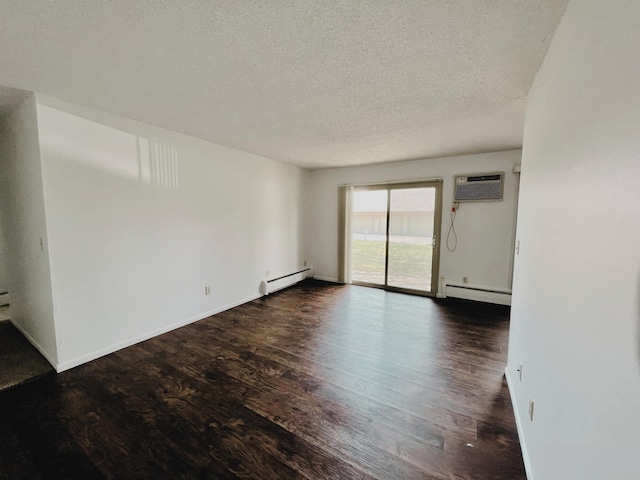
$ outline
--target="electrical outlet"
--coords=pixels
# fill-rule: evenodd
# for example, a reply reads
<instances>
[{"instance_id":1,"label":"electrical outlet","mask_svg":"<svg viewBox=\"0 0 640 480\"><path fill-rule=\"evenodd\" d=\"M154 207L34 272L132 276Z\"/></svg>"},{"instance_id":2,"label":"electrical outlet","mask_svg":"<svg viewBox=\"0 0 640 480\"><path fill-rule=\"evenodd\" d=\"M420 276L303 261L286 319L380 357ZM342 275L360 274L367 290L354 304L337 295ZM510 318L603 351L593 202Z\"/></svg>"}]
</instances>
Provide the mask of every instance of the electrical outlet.
<instances>
[{"instance_id":1,"label":"electrical outlet","mask_svg":"<svg viewBox=\"0 0 640 480\"><path fill-rule=\"evenodd\" d=\"M519 381L522 381L523 370L523 366L522 362L519 362L519 367L517 371L518 371L519 375Z\"/></svg>"},{"instance_id":2,"label":"electrical outlet","mask_svg":"<svg viewBox=\"0 0 640 480\"><path fill-rule=\"evenodd\" d=\"M304 261L304 267L308 266L307 265L307 261L305 259Z\"/></svg>"},{"instance_id":3,"label":"electrical outlet","mask_svg":"<svg viewBox=\"0 0 640 480\"><path fill-rule=\"evenodd\" d=\"M529 415L531 423L533 421L534 409L534 402L530 396L529 403Z\"/></svg>"},{"instance_id":4,"label":"electrical outlet","mask_svg":"<svg viewBox=\"0 0 640 480\"><path fill-rule=\"evenodd\" d=\"M211 293L211 288L210 286L206 286L204 287L205 293L205 295L210 295Z\"/></svg>"},{"instance_id":5,"label":"electrical outlet","mask_svg":"<svg viewBox=\"0 0 640 480\"><path fill-rule=\"evenodd\" d=\"M269 270L266 270L266 274L265 274L268 279L269 276Z\"/></svg>"},{"instance_id":6,"label":"electrical outlet","mask_svg":"<svg viewBox=\"0 0 640 480\"><path fill-rule=\"evenodd\" d=\"M463 284L468 284L469 282L469 280L467 276L463 276L462 279Z\"/></svg>"}]
</instances>

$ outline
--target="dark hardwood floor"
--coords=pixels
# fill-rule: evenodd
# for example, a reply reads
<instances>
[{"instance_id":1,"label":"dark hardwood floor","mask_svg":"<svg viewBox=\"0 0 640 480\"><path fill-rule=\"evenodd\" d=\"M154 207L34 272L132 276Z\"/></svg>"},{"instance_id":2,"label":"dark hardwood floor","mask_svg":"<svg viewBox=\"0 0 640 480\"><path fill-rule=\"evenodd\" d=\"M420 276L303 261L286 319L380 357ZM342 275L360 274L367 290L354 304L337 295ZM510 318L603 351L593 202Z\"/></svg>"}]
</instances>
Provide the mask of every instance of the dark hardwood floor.
<instances>
[{"instance_id":1,"label":"dark hardwood floor","mask_svg":"<svg viewBox=\"0 0 640 480\"><path fill-rule=\"evenodd\" d=\"M503 377L508 335L508 309L461 302L454 303L354 286L342 286L310 281L123 350L64 373L0 394L0 478L15 479L171 478L344 479L385 478L412 479L526 479L509 397Z\"/></svg>"},{"instance_id":2,"label":"dark hardwood floor","mask_svg":"<svg viewBox=\"0 0 640 480\"><path fill-rule=\"evenodd\" d=\"M55 373L54 369L49 363L8 320L0 320L0 393L4 391L18 386L46 375L50 375Z\"/></svg>"}]
</instances>

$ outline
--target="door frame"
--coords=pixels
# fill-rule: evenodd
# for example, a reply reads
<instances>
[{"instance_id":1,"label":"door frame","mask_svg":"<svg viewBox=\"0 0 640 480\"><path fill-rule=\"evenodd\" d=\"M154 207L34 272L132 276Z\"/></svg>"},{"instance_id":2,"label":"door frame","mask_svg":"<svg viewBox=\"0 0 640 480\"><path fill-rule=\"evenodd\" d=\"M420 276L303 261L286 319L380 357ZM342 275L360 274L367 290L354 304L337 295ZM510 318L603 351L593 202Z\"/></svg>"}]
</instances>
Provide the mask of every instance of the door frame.
<instances>
[{"instance_id":1,"label":"door frame","mask_svg":"<svg viewBox=\"0 0 640 480\"><path fill-rule=\"evenodd\" d=\"M387 190L386 232L385 249L385 281L384 285L367 282L355 281L351 281L352 284L382 289L395 292L431 297L436 297L439 283L440 249L441 239L442 207L442 191L443 181L440 179L424 181L363 185L354 186L354 194L358 191ZM389 286L388 279L390 215L391 190L418 188L435 188L435 203L433 241L431 283L431 288L429 292L420 290ZM351 259L352 255L349 255L350 259L349 270L351 273L352 269ZM349 213L353 218L353 208ZM353 235L352 230L348 235Z\"/></svg>"}]
</instances>

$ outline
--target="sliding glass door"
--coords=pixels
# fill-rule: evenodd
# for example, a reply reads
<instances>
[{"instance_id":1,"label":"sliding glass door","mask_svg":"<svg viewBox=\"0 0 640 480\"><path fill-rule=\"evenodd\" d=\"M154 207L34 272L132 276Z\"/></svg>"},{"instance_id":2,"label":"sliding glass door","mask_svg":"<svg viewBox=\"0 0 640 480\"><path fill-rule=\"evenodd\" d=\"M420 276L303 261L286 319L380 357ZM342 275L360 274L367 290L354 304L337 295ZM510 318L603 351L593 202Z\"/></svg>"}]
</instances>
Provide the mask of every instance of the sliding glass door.
<instances>
[{"instance_id":1,"label":"sliding glass door","mask_svg":"<svg viewBox=\"0 0 640 480\"><path fill-rule=\"evenodd\" d=\"M437 285L438 231L440 212L440 183L430 183L383 186L355 187L353 194L351 253L351 278L354 283L428 295L434 294Z\"/></svg>"},{"instance_id":2,"label":"sliding glass door","mask_svg":"<svg viewBox=\"0 0 640 480\"><path fill-rule=\"evenodd\" d=\"M353 195L352 238L352 249L351 256L352 266L351 277L353 282L371 284L382 286L386 284L386 250L388 191L384 189L375 189L373 190L355 190Z\"/></svg>"}]
</instances>

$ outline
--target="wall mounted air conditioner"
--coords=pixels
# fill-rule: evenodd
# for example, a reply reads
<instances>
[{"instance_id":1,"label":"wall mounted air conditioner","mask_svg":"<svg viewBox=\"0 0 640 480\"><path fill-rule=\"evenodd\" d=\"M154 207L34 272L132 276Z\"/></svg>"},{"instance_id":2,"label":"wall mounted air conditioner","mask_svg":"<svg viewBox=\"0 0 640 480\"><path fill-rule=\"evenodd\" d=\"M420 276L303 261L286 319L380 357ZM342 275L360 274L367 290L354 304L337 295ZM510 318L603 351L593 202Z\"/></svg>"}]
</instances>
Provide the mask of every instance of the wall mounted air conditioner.
<instances>
[{"instance_id":1,"label":"wall mounted air conditioner","mask_svg":"<svg viewBox=\"0 0 640 480\"><path fill-rule=\"evenodd\" d=\"M454 202L487 201L491 201L502 200L503 194L504 172L489 173L470 175L458 175L454 177Z\"/></svg>"}]
</instances>

